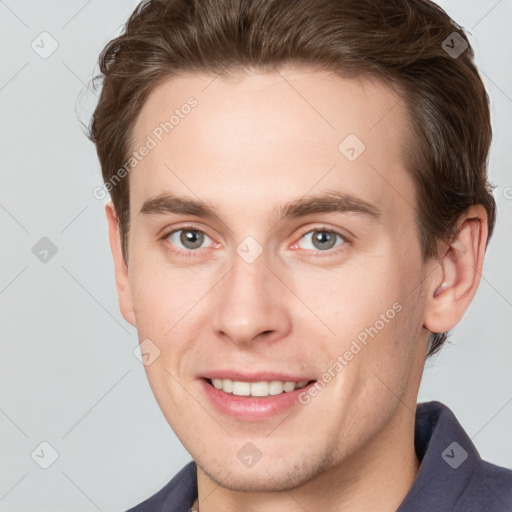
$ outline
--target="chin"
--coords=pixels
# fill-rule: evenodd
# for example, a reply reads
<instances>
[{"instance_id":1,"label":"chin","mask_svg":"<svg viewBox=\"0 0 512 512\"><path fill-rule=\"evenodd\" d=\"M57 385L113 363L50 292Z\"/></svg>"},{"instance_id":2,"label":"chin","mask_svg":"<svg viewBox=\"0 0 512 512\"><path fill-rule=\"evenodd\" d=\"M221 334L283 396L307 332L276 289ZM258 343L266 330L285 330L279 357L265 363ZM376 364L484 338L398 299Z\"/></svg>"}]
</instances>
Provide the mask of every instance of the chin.
<instances>
[{"instance_id":1,"label":"chin","mask_svg":"<svg viewBox=\"0 0 512 512\"><path fill-rule=\"evenodd\" d=\"M307 463L304 458L301 462L292 460L284 455L280 461L273 460L265 462L261 459L252 468L246 468L236 459L232 466L225 466L209 460L206 464L201 460L195 460L198 467L216 484L228 490L240 492L269 492L291 490L311 481L329 469L333 464L331 457L327 456L312 462L312 456Z\"/></svg>"}]
</instances>

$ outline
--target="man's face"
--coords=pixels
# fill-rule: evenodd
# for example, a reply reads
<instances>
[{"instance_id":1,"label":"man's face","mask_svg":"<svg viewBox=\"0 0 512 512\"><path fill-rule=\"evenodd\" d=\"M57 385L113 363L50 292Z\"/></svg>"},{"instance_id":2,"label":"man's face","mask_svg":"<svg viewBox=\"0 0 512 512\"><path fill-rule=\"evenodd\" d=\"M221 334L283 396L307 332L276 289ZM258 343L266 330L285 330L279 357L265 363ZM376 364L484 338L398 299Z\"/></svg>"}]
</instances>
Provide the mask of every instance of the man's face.
<instances>
[{"instance_id":1,"label":"man's face","mask_svg":"<svg viewBox=\"0 0 512 512\"><path fill-rule=\"evenodd\" d=\"M406 131L405 105L392 90L377 82L343 79L324 72L289 68L278 73L258 73L226 79L187 74L171 80L151 93L136 123L133 151L146 143L148 135L158 143L130 174L129 292L120 296L124 315L137 329L140 340L150 339L161 354L145 368L153 392L169 424L200 467L210 478L231 489L268 490L297 486L348 460L350 456L413 413L428 336L423 324L425 272L415 222L415 193L402 148ZM217 213L210 217L182 202L152 201L165 194L204 205ZM155 129L177 109L179 120L168 134ZM181 108L192 95L197 101L195 108ZM336 193L341 197L333 208Z\"/></svg>"}]
</instances>

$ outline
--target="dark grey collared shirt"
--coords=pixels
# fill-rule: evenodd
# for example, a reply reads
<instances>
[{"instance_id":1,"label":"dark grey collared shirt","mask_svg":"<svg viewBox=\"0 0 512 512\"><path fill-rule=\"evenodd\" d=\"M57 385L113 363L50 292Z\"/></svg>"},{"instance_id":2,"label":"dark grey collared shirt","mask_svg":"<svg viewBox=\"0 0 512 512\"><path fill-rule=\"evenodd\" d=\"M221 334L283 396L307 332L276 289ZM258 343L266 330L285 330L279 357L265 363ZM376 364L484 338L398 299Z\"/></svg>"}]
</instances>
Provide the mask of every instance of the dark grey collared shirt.
<instances>
[{"instance_id":1,"label":"dark grey collared shirt","mask_svg":"<svg viewBox=\"0 0 512 512\"><path fill-rule=\"evenodd\" d=\"M472 442L449 408L438 402L419 403L416 412L415 435L415 450L422 463L412 487L396 512L512 512L512 470L494 465L482 460ZM194 462L190 462L164 487L151 497L126 512L188 512L197 496L197 483L196 466ZM398 466L392 470L400 471Z\"/></svg>"}]
</instances>

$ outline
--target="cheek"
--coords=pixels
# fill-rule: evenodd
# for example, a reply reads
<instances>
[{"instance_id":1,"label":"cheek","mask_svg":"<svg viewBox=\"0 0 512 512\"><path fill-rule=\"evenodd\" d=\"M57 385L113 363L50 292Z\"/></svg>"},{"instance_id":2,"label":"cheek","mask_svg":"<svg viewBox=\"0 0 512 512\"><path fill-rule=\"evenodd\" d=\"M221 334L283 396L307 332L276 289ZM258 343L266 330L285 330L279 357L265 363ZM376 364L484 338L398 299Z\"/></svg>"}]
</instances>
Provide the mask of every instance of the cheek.
<instances>
[{"instance_id":1,"label":"cheek","mask_svg":"<svg viewBox=\"0 0 512 512\"><path fill-rule=\"evenodd\" d=\"M198 342L210 316L207 310L209 302L207 295L214 285L216 276L207 268L202 273L192 268L171 268L166 264L147 260L139 261L131 281L133 301L139 339L143 340L148 339L155 344L159 355L155 362L145 368L152 389L172 388L173 392L180 397L180 386L174 379L184 384L190 376L190 370L199 357L200 346Z\"/></svg>"},{"instance_id":2,"label":"cheek","mask_svg":"<svg viewBox=\"0 0 512 512\"><path fill-rule=\"evenodd\" d=\"M416 372L416 362L423 351L422 324L424 300L423 291L418 275L414 278L415 286L410 286L412 275L396 276L394 281L396 285L391 298L393 302L392 306L384 312L384 316L372 325L379 331L371 330L376 334L369 343L368 357L364 364L368 364L369 377L373 383L374 392L381 395L383 400L393 400L392 395L401 396L406 392L411 375Z\"/></svg>"},{"instance_id":3,"label":"cheek","mask_svg":"<svg viewBox=\"0 0 512 512\"><path fill-rule=\"evenodd\" d=\"M160 338L170 334L170 330L187 316L187 312L192 310L200 301L205 292L206 280L199 279L191 269L181 268L183 269L170 268L161 262L148 260L138 261L135 257L133 263L134 270L130 280L135 314L137 321L137 327L140 333L149 335L145 329L150 329L153 336Z\"/></svg>"},{"instance_id":4,"label":"cheek","mask_svg":"<svg viewBox=\"0 0 512 512\"><path fill-rule=\"evenodd\" d=\"M300 306L308 318L315 323L316 327L337 338L341 341L354 338L376 324L377 331L382 331L395 317L397 312L395 303L401 299L401 278L391 262L368 260L333 269L317 267L308 269L293 276L294 291L303 304Z\"/></svg>"},{"instance_id":5,"label":"cheek","mask_svg":"<svg viewBox=\"0 0 512 512\"><path fill-rule=\"evenodd\" d=\"M294 316L301 332L308 332L317 340L315 352L325 370L341 359L345 379L336 379L340 397L345 396L342 387L354 393L353 385L361 390L367 386L376 386L370 394L376 396L386 392L368 369L375 368L375 372L393 387L401 390L408 375L422 325L421 282L421 266L405 256L389 252L384 256L366 258L339 268L335 270L315 267L294 276L295 291L307 308L300 304L302 314Z\"/></svg>"}]
</instances>

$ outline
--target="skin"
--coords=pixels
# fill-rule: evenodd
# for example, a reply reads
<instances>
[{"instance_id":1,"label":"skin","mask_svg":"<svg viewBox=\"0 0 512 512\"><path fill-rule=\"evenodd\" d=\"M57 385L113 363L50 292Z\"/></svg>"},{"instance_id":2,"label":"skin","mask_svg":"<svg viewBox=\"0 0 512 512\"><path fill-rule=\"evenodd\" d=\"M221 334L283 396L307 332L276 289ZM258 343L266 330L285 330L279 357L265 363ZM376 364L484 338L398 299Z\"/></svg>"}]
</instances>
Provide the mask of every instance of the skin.
<instances>
[{"instance_id":1,"label":"skin","mask_svg":"<svg viewBox=\"0 0 512 512\"><path fill-rule=\"evenodd\" d=\"M239 74L228 79L196 74L181 75L166 82L151 93L136 122L134 149L140 147L154 128L193 95L199 103L130 173L130 231L128 241L128 266L122 259L117 218L111 203L106 208L120 305L124 318L137 328L140 341L148 338L160 349L160 356L144 370L165 418L197 464L200 511L396 510L411 486L420 466L414 451L414 411L426 353L429 331L444 332L458 324L478 287L487 237L485 209L475 205L460 220L460 229L452 246L443 245L437 258L423 262L415 219L415 191L403 146L408 132L406 107L394 91L378 81L346 78L305 68L284 67L277 72ZM307 405L296 404L291 410L265 421L250 422L223 415L205 398L198 376L215 369L263 370L321 377L362 331L373 324L397 302L402 308ZM379 220L354 212L332 212L278 220L278 209L300 198L335 190L351 194L374 205L380 212ZM218 218L206 219L188 214L147 215L139 212L145 201L166 192L201 201L217 209ZM168 233L188 225L207 234L200 249L189 249ZM353 163L337 149L341 141L353 132L367 147ZM235 250L248 235L254 238L264 251L253 263L247 263ZM336 247L326 250L313 245L311 232L328 230L341 234ZM263 454L253 467L244 467L236 454L249 441Z\"/></svg>"}]
</instances>

